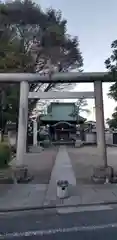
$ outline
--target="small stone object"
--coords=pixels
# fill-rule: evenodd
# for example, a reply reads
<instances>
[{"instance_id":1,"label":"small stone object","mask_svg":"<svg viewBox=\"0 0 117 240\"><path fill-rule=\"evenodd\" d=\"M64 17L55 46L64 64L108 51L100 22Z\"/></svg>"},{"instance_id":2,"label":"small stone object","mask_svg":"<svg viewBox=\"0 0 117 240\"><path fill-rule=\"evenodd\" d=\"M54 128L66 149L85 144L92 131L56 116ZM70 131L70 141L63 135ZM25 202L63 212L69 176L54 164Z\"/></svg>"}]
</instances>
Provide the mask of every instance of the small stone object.
<instances>
[{"instance_id":1,"label":"small stone object","mask_svg":"<svg viewBox=\"0 0 117 240\"><path fill-rule=\"evenodd\" d=\"M109 184L110 183L108 177L106 177L105 184Z\"/></svg>"},{"instance_id":2,"label":"small stone object","mask_svg":"<svg viewBox=\"0 0 117 240\"><path fill-rule=\"evenodd\" d=\"M76 140L75 143L75 147L78 148L82 146L82 141L80 140Z\"/></svg>"},{"instance_id":3,"label":"small stone object","mask_svg":"<svg viewBox=\"0 0 117 240\"><path fill-rule=\"evenodd\" d=\"M20 183L29 182L27 181L32 180L32 177L30 176L29 175L27 166L23 165L21 166L15 166L13 169L13 175L14 183L17 183L15 182Z\"/></svg>"},{"instance_id":4,"label":"small stone object","mask_svg":"<svg viewBox=\"0 0 117 240\"><path fill-rule=\"evenodd\" d=\"M113 177L113 168L109 166L107 167L99 166L101 167L94 168L92 179L95 183L104 183L108 181L109 182L111 182Z\"/></svg>"},{"instance_id":5,"label":"small stone object","mask_svg":"<svg viewBox=\"0 0 117 240\"><path fill-rule=\"evenodd\" d=\"M57 183L57 197L61 199L67 198L69 195L68 190L69 184L67 180L63 181L64 180L59 180Z\"/></svg>"},{"instance_id":6,"label":"small stone object","mask_svg":"<svg viewBox=\"0 0 117 240\"><path fill-rule=\"evenodd\" d=\"M51 143L49 139L45 139L43 142L44 149L45 148L46 148L50 147Z\"/></svg>"}]
</instances>

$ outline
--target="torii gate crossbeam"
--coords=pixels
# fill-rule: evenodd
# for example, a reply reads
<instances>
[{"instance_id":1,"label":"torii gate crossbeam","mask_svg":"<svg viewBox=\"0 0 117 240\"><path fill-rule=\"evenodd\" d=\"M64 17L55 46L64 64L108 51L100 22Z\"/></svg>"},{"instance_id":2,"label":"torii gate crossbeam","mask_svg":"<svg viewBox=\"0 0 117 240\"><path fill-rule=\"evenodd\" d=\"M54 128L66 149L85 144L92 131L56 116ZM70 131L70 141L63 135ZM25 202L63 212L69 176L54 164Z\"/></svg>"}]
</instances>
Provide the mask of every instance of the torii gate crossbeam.
<instances>
[{"instance_id":1,"label":"torii gate crossbeam","mask_svg":"<svg viewBox=\"0 0 117 240\"><path fill-rule=\"evenodd\" d=\"M70 92L72 91L67 92L63 91L62 92L54 91L44 92L38 91L40 92L29 92L28 98L31 99L72 99L85 98L89 99L87 98L94 98L94 93L93 91L89 92L85 91L87 92Z\"/></svg>"},{"instance_id":2,"label":"torii gate crossbeam","mask_svg":"<svg viewBox=\"0 0 117 240\"><path fill-rule=\"evenodd\" d=\"M52 83L50 82L57 83L81 83L85 82L85 83L98 81L107 82L114 82L117 80L117 76L115 76L106 72L68 72L66 73L56 73L52 74L51 79L47 76L49 75L41 75L37 73L0 73L0 82L13 83L19 83L22 81L27 81L30 83L40 83L38 82L45 83Z\"/></svg>"}]
</instances>

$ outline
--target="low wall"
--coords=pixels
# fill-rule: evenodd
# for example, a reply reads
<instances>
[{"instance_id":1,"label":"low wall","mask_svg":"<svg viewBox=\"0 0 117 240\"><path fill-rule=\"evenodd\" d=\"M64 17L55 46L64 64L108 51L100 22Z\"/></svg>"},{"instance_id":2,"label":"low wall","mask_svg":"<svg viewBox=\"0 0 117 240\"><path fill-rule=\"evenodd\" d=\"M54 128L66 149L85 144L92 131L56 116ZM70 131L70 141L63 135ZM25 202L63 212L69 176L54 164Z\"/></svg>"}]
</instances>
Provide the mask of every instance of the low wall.
<instances>
[{"instance_id":1,"label":"low wall","mask_svg":"<svg viewBox=\"0 0 117 240\"><path fill-rule=\"evenodd\" d=\"M96 132L91 132L89 133L85 133L85 143L90 143L88 144L92 143L90 144L96 144L97 142L96 136ZM113 145L113 133L107 132L105 132L105 136L106 144L109 145Z\"/></svg>"}]
</instances>

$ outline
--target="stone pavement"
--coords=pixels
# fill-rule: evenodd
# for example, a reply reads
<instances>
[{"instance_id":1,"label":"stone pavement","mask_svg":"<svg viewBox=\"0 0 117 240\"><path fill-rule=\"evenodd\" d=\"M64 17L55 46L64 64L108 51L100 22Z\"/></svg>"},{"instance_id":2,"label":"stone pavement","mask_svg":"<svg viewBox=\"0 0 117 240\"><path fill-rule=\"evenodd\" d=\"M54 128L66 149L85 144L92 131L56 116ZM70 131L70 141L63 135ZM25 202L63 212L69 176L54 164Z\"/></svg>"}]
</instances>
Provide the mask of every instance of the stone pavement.
<instances>
[{"instance_id":1,"label":"stone pavement","mask_svg":"<svg viewBox=\"0 0 117 240\"><path fill-rule=\"evenodd\" d=\"M45 184L11 184L8 189L9 189L8 191L1 196L0 197L0 208L1 212L2 210L19 209L42 207L43 205L44 200L46 191L47 189L47 185Z\"/></svg>"},{"instance_id":2,"label":"stone pavement","mask_svg":"<svg viewBox=\"0 0 117 240\"><path fill-rule=\"evenodd\" d=\"M78 205L86 205L97 204L101 204L109 202L113 202L117 201L117 185L115 184L105 184L103 185L93 185L95 186L89 185L78 185L71 191L71 195L68 199L64 199L62 203L64 206L68 206L73 205L73 206Z\"/></svg>"},{"instance_id":3,"label":"stone pavement","mask_svg":"<svg viewBox=\"0 0 117 240\"><path fill-rule=\"evenodd\" d=\"M62 180L67 180L71 186L76 186L76 180L74 172L72 166L71 161L69 157L65 146L60 146L58 154L57 154L54 166L52 170L51 176L48 189L46 196L45 203L45 205L47 205L51 202L55 202L56 201L56 197L57 181Z\"/></svg>"},{"instance_id":4,"label":"stone pavement","mask_svg":"<svg viewBox=\"0 0 117 240\"><path fill-rule=\"evenodd\" d=\"M70 206L70 211L75 211L76 211L77 207L80 210L81 207L89 209L91 208L91 205L97 206L106 204L112 205L113 203L117 205L117 185L115 184L95 185L96 186L86 185L82 185L76 186L72 188L71 195L68 199L65 199L61 201L58 199L51 201L51 198L47 205L46 199L47 189L48 186L44 184L43 185L39 184L20 184L16 185L11 185L8 191L0 197L0 211L15 210L36 209L40 208L44 209L49 208L56 207L58 212L62 213L65 211L63 207L67 207L68 209ZM45 203L46 201L46 205L45 207ZM76 206L75 210L74 209Z\"/></svg>"},{"instance_id":5,"label":"stone pavement","mask_svg":"<svg viewBox=\"0 0 117 240\"><path fill-rule=\"evenodd\" d=\"M61 146L58 153L53 167L49 184L19 184L14 185L12 184L8 186L4 185L7 191L1 191L3 194L0 195L0 211L8 210L13 209L25 209L29 208L33 209L38 208L43 208L41 209L48 208L57 207L57 211L62 214L63 210L63 207L73 207L80 208L81 206L86 208L86 206L90 207L92 204L97 205L112 204L112 203L117 204L117 184L110 184L98 185L84 184L80 183L76 185L76 179L69 156L65 147ZM69 198L62 200L58 199L56 195L56 184L57 180L66 180L70 183L69 192ZM30 163L33 164L33 162Z\"/></svg>"}]
</instances>

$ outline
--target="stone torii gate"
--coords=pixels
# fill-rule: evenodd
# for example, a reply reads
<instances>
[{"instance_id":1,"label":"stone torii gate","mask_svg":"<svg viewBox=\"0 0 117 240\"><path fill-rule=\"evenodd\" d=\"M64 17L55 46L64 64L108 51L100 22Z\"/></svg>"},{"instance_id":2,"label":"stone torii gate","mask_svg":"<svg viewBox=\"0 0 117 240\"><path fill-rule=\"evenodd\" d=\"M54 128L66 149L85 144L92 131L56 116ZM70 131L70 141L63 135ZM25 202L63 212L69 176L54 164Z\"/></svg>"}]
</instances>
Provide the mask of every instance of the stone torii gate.
<instances>
[{"instance_id":1,"label":"stone torii gate","mask_svg":"<svg viewBox=\"0 0 117 240\"><path fill-rule=\"evenodd\" d=\"M71 99L75 98L75 99L84 97L85 98L95 98L96 117L97 139L97 146L99 150L99 153L102 158L103 163L105 168L106 166L107 168L107 157L105 140L104 123L103 101L102 86L102 82L115 82L115 80L112 76L107 73L103 72L97 72L99 73L94 72L92 73L88 72L88 73L84 72L80 73L76 72L77 73L56 73L52 75L51 79L47 76L41 76L37 73L33 74L29 73L0 73L0 82L9 83L19 83L20 81L20 97L19 116L18 133L17 146L16 165L19 166L23 166L24 156L26 149L27 125L28 115L28 98L54 99L58 98L62 99L66 98L68 99L72 98ZM29 83L35 83L33 82L38 83L74 83L80 83L78 82L84 83L93 82L94 84L94 92L38 92L29 92Z\"/></svg>"}]
</instances>

